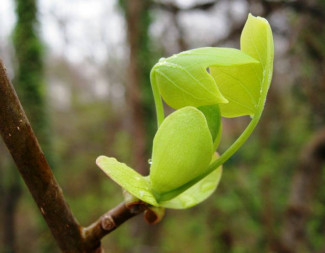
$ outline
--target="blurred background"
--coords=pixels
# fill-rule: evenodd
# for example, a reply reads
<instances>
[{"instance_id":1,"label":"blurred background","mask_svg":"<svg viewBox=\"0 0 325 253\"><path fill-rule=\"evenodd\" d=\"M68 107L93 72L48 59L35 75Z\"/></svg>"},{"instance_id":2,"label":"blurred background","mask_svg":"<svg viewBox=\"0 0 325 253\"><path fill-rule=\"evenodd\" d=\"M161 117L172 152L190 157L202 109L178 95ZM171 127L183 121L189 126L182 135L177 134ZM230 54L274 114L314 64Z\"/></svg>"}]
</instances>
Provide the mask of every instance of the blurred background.
<instances>
[{"instance_id":1,"label":"blurred background","mask_svg":"<svg viewBox=\"0 0 325 253\"><path fill-rule=\"evenodd\" d=\"M148 172L152 138L155 132L155 114L149 79L150 69L159 59L187 49L210 46L233 47L239 48L240 33L249 13L265 17L270 23L274 34L275 48L274 76L261 122L249 140L224 166L224 174L216 193L202 204L184 211L168 210L165 218L160 224L152 226L146 224L141 215L123 225L102 241L106 252L158 253L187 252L325 252L325 189L321 186L324 182L325 136L324 132L325 112L325 0L301 0L180 0L176 1L158 0L92 0L54 1L38 0L0 0L0 57L7 67L10 76L45 153L75 215L82 225L87 226L122 200L121 190L95 166L95 157L102 155L113 156L144 173ZM11 158L2 141L0 143L0 252L60 252L20 176L16 171ZM223 121L224 129L221 152L231 144L246 126L248 119L244 117Z\"/></svg>"}]
</instances>

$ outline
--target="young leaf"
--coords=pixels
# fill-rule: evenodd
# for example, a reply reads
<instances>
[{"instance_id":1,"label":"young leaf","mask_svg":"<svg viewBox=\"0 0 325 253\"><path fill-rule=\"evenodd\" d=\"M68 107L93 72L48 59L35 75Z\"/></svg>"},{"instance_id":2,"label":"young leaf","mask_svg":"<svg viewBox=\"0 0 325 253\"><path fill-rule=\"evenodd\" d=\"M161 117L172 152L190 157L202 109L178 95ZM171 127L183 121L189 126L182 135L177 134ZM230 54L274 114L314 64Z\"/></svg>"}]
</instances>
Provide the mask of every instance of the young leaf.
<instances>
[{"instance_id":1,"label":"young leaf","mask_svg":"<svg viewBox=\"0 0 325 253\"><path fill-rule=\"evenodd\" d=\"M258 17L254 17L250 13L241 36L241 50L251 56L257 59L261 64L263 72L263 78L261 82L260 94L255 114L253 116L251 121L244 131L232 145L213 163L209 167L207 174L211 172L216 168L228 160L245 142L251 134L257 125L262 114L267 94L272 78L273 66L274 48L271 28L268 22L264 18ZM258 66L256 66L256 72L259 72Z\"/></svg>"},{"instance_id":2,"label":"young leaf","mask_svg":"<svg viewBox=\"0 0 325 253\"><path fill-rule=\"evenodd\" d=\"M150 184L148 178L144 177L123 163L118 162L115 158L112 158L104 156L97 157L96 163L103 171L107 175L114 181L131 194L136 197L154 206L158 206L157 202L155 198L150 190Z\"/></svg>"},{"instance_id":3,"label":"young leaf","mask_svg":"<svg viewBox=\"0 0 325 253\"><path fill-rule=\"evenodd\" d=\"M152 190L155 194L157 201L164 199L163 195L181 186L195 178L201 174L204 173L210 162L213 151L213 143L206 119L201 111L193 107L185 107L168 116L163 122L156 134L154 138L153 145L152 164L150 170L150 178Z\"/></svg>"},{"instance_id":4,"label":"young leaf","mask_svg":"<svg viewBox=\"0 0 325 253\"><path fill-rule=\"evenodd\" d=\"M253 115L256 113L259 99L263 75L261 65L259 62L254 62L246 64L230 66L214 66L210 67L210 72L217 84L221 92L224 96L230 103L224 104L220 104L220 109L223 117L234 117L246 115Z\"/></svg>"},{"instance_id":5,"label":"young leaf","mask_svg":"<svg viewBox=\"0 0 325 253\"><path fill-rule=\"evenodd\" d=\"M189 208L202 202L210 196L216 189L220 181L222 173L222 168L221 166L195 184L179 195L172 199L167 201L159 202L159 205L166 208L181 209ZM214 160L217 158L215 156Z\"/></svg>"},{"instance_id":6,"label":"young leaf","mask_svg":"<svg viewBox=\"0 0 325 253\"><path fill-rule=\"evenodd\" d=\"M272 31L270 26L266 19L259 17L255 17L250 14L249 15L240 38L240 46L242 51L253 57L258 60L261 64L263 71L263 78L261 86L261 94L259 104L259 109L262 114L267 93L271 83L273 71L273 67L274 49Z\"/></svg>"},{"instance_id":7,"label":"young leaf","mask_svg":"<svg viewBox=\"0 0 325 253\"><path fill-rule=\"evenodd\" d=\"M206 48L199 48L183 52L168 58L159 61L153 68L151 74L151 80L154 92L158 92L155 86L158 87L159 92L168 105L176 109L186 106L192 106L196 107L205 105L209 105L223 103L227 103L228 101L224 96L212 76L209 74L207 69L211 66L236 66L259 62L257 60L237 49L223 48Z\"/></svg>"},{"instance_id":8,"label":"young leaf","mask_svg":"<svg viewBox=\"0 0 325 253\"><path fill-rule=\"evenodd\" d=\"M263 18L259 17L255 17L250 14L249 13L247 21L243 29L240 42L242 51L258 60L261 64L263 71L263 77L261 89L262 89L261 93L265 93L265 98L261 98L265 100L267 91L270 85L272 77L273 69L274 48L273 39L271 28L267 20ZM262 106L264 106L264 100L263 102Z\"/></svg>"}]
</instances>

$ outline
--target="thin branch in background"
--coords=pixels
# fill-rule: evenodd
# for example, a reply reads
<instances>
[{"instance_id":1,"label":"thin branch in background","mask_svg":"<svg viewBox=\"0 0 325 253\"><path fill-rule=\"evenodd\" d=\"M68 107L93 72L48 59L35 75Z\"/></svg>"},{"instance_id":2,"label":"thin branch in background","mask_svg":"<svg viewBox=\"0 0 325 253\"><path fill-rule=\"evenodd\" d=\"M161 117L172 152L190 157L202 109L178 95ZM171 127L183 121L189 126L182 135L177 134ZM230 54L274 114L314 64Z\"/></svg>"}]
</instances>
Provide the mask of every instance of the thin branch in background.
<instances>
[{"instance_id":1,"label":"thin branch in background","mask_svg":"<svg viewBox=\"0 0 325 253\"><path fill-rule=\"evenodd\" d=\"M157 7L164 10L174 13L178 13L180 11L186 11L199 10L206 11L213 7L213 6L220 1L217 0L213 0L215 1L208 1L204 3L198 3L186 8L182 8L180 7L175 3L171 1L169 2L164 2L156 1L153 3L153 7Z\"/></svg>"},{"instance_id":2,"label":"thin branch in background","mask_svg":"<svg viewBox=\"0 0 325 253\"><path fill-rule=\"evenodd\" d=\"M208 11L214 7L219 1L215 0L213 1L209 1L201 3L197 3L189 7L185 8L183 8L177 5L177 3L171 2L165 2L155 1L152 5L152 7L160 9L168 12L171 13L172 17L172 22L173 22L178 34L177 42L179 51L184 51L190 48L185 38L183 28L182 28L178 18L179 13L182 12L199 10L204 11Z\"/></svg>"},{"instance_id":3,"label":"thin branch in background","mask_svg":"<svg viewBox=\"0 0 325 253\"><path fill-rule=\"evenodd\" d=\"M325 13L323 8L314 4L309 2L311 1L293 0L262 0L261 2L263 6L265 11L267 14L272 12L278 9L283 9L281 8L286 7L290 8L296 12L302 14L306 14L323 21L325 20ZM251 0L247 1L250 2L254 2Z\"/></svg>"}]
</instances>

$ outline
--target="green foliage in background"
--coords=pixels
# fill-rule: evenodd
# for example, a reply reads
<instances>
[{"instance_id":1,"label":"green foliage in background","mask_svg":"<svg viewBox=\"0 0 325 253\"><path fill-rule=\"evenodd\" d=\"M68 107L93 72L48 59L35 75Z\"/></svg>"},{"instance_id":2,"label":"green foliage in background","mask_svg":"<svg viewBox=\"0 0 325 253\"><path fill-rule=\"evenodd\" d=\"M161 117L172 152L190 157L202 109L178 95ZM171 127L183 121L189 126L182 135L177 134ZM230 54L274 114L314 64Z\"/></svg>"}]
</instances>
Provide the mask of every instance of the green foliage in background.
<instances>
[{"instance_id":1,"label":"green foliage in background","mask_svg":"<svg viewBox=\"0 0 325 253\"><path fill-rule=\"evenodd\" d=\"M17 22L13 34L13 38L16 60L16 66L14 83L20 99L35 132L49 161L53 166L53 160L51 154L51 138L49 124L49 118L46 94L45 77L44 79L43 46L41 40L39 37L39 31L37 7L37 0L15 0L16 4Z\"/></svg>"}]
</instances>

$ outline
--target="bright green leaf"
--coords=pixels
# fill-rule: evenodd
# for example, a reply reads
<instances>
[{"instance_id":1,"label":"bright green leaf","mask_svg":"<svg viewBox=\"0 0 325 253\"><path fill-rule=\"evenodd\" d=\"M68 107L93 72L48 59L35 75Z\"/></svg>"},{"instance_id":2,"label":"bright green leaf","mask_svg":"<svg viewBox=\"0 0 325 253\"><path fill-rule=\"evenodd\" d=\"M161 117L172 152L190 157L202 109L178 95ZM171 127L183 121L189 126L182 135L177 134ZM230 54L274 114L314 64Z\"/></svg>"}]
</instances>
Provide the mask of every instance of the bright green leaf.
<instances>
[{"instance_id":1,"label":"bright green leaf","mask_svg":"<svg viewBox=\"0 0 325 253\"><path fill-rule=\"evenodd\" d=\"M228 160L245 142L251 134L257 125L261 117L264 107L268 90L271 82L273 70L273 66L274 48L271 28L268 22L264 18L258 17L254 17L250 13L241 36L241 47L242 51L257 59L261 64L263 71L263 78L261 82L260 94L255 114L253 116L251 121L244 131L230 147L213 163L209 167L207 174ZM256 67L256 72L259 72L259 67Z\"/></svg>"},{"instance_id":2,"label":"bright green leaf","mask_svg":"<svg viewBox=\"0 0 325 253\"><path fill-rule=\"evenodd\" d=\"M273 69L273 58L274 50L272 32L268 22L263 18L259 17L255 17L250 14L249 15L241 36L241 51L258 60L259 64L251 63L239 66L216 66L210 67L210 71L223 95L229 102L228 104L220 104L221 114L226 117L233 117L245 115L249 115L253 116L264 108L259 108L260 106L264 106L265 97L271 81Z\"/></svg>"},{"instance_id":3,"label":"bright green leaf","mask_svg":"<svg viewBox=\"0 0 325 253\"><path fill-rule=\"evenodd\" d=\"M156 134L154 138L153 145L152 164L150 170L150 178L152 189L158 201L163 199L166 200L164 194L169 192L183 185L197 177L201 174L205 172L210 162L213 151L213 144L207 122L203 113L194 107L184 107L168 116L163 122ZM167 195L169 199L174 196Z\"/></svg>"},{"instance_id":4,"label":"bright green leaf","mask_svg":"<svg viewBox=\"0 0 325 253\"><path fill-rule=\"evenodd\" d=\"M159 92L168 105L176 109L186 106L195 106L210 105L220 103L227 103L228 101L224 96L213 78L208 72L209 67L214 66L231 66L244 65L252 63L257 63L257 60L237 49L223 48L210 48L200 48L186 51L159 61L154 67L151 75L153 88L155 91L155 85L158 86Z\"/></svg>"},{"instance_id":5,"label":"bright green leaf","mask_svg":"<svg viewBox=\"0 0 325 253\"><path fill-rule=\"evenodd\" d=\"M240 41L241 45L241 50L252 57L256 59L261 63L263 71L262 89L267 91L270 85L272 77L273 69L274 48L273 39L271 28L267 20L261 17L255 17L249 14L245 25L242 32Z\"/></svg>"},{"instance_id":6,"label":"bright green leaf","mask_svg":"<svg viewBox=\"0 0 325 253\"><path fill-rule=\"evenodd\" d=\"M112 158L104 156L97 157L96 163L104 172L107 175L114 181L131 194L145 202L155 206L158 206L157 202L150 189L150 184L147 177L144 177L131 168L126 165L126 164L118 162L115 158Z\"/></svg>"},{"instance_id":7,"label":"bright green leaf","mask_svg":"<svg viewBox=\"0 0 325 253\"><path fill-rule=\"evenodd\" d=\"M230 103L224 104L220 104L220 108L222 116L227 117L234 117L246 115L253 115L256 113L259 100L262 81L263 75L262 71L261 64L257 62L253 62L255 63L250 63L241 65L227 66L216 66L210 67L210 72L217 84L221 92L224 96Z\"/></svg>"},{"instance_id":8,"label":"bright green leaf","mask_svg":"<svg viewBox=\"0 0 325 253\"><path fill-rule=\"evenodd\" d=\"M164 201L159 203L159 205L166 208L181 209L189 208L200 203L209 197L216 189L220 181L222 173L222 169L220 165L220 167L198 182L176 197L168 201Z\"/></svg>"}]
</instances>

